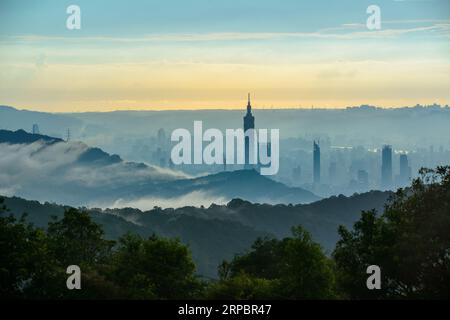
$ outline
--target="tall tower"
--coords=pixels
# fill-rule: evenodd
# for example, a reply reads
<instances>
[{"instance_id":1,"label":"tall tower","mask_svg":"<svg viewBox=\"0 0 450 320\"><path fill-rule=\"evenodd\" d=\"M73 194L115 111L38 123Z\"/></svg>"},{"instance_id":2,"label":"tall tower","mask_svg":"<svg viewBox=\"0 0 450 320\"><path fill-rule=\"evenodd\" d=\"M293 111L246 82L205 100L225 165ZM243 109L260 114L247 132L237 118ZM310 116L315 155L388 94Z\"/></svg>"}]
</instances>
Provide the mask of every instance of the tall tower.
<instances>
[{"instance_id":1,"label":"tall tower","mask_svg":"<svg viewBox=\"0 0 450 320\"><path fill-rule=\"evenodd\" d=\"M382 156L381 177L381 187L384 189L388 189L392 188L392 147L389 145L384 145L382 149Z\"/></svg>"},{"instance_id":2,"label":"tall tower","mask_svg":"<svg viewBox=\"0 0 450 320\"><path fill-rule=\"evenodd\" d=\"M244 133L248 131L247 130L255 128L254 124L255 120L253 115L252 114L251 108L250 93L248 95L247 113L243 118L244 129ZM249 155L250 148L250 144L249 137L245 136L245 166L246 168L250 168Z\"/></svg>"},{"instance_id":3,"label":"tall tower","mask_svg":"<svg viewBox=\"0 0 450 320\"><path fill-rule=\"evenodd\" d=\"M318 141L316 144L316 141L313 141L313 180L314 184L319 184L320 182L321 174L321 170L320 165L321 167L320 160L320 147Z\"/></svg>"}]
</instances>

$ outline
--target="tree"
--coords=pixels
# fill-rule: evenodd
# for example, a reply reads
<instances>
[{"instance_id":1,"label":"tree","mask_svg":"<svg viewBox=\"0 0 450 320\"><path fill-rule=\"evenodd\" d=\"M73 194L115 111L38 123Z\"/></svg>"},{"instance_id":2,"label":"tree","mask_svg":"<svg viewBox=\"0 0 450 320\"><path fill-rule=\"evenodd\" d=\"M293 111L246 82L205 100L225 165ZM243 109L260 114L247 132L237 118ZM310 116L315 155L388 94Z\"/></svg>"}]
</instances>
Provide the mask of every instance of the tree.
<instances>
[{"instance_id":1,"label":"tree","mask_svg":"<svg viewBox=\"0 0 450 320\"><path fill-rule=\"evenodd\" d=\"M335 283L332 261L325 256L320 245L312 241L310 234L300 227L293 227L293 237L284 240L285 244L284 248L285 262L285 267L281 285L286 298L291 299L329 299L335 297L334 287Z\"/></svg>"},{"instance_id":2,"label":"tree","mask_svg":"<svg viewBox=\"0 0 450 320\"><path fill-rule=\"evenodd\" d=\"M278 280L271 280L260 278L250 276L244 273L240 273L228 279L210 283L207 292L207 299L230 300L259 300L277 298L275 291L280 286Z\"/></svg>"},{"instance_id":3,"label":"tree","mask_svg":"<svg viewBox=\"0 0 450 320\"><path fill-rule=\"evenodd\" d=\"M266 238L255 241L250 251L243 255L237 256L230 262L223 262L219 268L220 282L211 286L209 294L213 296L231 298L239 299L244 298L271 299L328 299L334 297L334 277L332 263L325 255L319 245L312 240L308 233L299 226L292 229L293 236L281 240Z\"/></svg>"},{"instance_id":4,"label":"tree","mask_svg":"<svg viewBox=\"0 0 450 320\"><path fill-rule=\"evenodd\" d=\"M383 214L378 217L375 211L364 212L359 220L351 231L343 227L339 228L340 239L333 254L336 263L339 288L350 298L450 298L450 166L439 167L435 170L421 169L419 178L414 180L410 188L398 190L386 206ZM367 290L366 285L366 268L373 263L381 268L382 282L382 290Z\"/></svg>"},{"instance_id":5,"label":"tree","mask_svg":"<svg viewBox=\"0 0 450 320\"><path fill-rule=\"evenodd\" d=\"M100 225L93 222L88 212L82 211L72 208L65 211L64 216L60 221L55 218L53 222L49 222L47 232L49 240L49 247L57 258L60 265L66 267L70 265L90 265L104 262L110 254L115 241L110 241L103 238L104 233Z\"/></svg>"},{"instance_id":6,"label":"tree","mask_svg":"<svg viewBox=\"0 0 450 320\"><path fill-rule=\"evenodd\" d=\"M33 227L32 225L25 222L25 215L19 220L15 219L12 215L4 216L7 210L3 204L3 199L0 199L0 296L3 298L21 298L34 297L47 298L54 295L55 287L55 280L60 274L55 273L55 265L53 257L49 253L45 231Z\"/></svg>"},{"instance_id":7,"label":"tree","mask_svg":"<svg viewBox=\"0 0 450 320\"><path fill-rule=\"evenodd\" d=\"M273 279L280 278L284 270L284 243L276 239L267 237L257 239L252 245L250 251L243 255L237 255L231 263L224 261L219 269L219 274L223 278L239 275L243 271L246 273L255 277L267 279Z\"/></svg>"},{"instance_id":8,"label":"tree","mask_svg":"<svg viewBox=\"0 0 450 320\"><path fill-rule=\"evenodd\" d=\"M184 299L196 297L200 292L202 285L195 275L195 265L192 260L190 251L176 239L165 239L155 236L145 239L137 235L127 234L120 239L118 248L113 257L112 276L114 281L124 288L128 293L129 298L156 299Z\"/></svg>"}]
</instances>

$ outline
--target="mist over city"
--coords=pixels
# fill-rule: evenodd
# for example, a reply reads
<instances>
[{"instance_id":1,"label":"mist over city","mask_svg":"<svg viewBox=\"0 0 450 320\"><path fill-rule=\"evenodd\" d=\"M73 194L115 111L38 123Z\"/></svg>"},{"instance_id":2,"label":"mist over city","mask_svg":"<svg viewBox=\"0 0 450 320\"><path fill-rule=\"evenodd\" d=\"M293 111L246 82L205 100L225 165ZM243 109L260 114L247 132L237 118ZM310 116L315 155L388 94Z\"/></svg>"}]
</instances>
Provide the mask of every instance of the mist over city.
<instances>
[{"instance_id":1,"label":"mist over city","mask_svg":"<svg viewBox=\"0 0 450 320\"><path fill-rule=\"evenodd\" d=\"M280 159L279 172L270 178L291 187L299 187L307 190L322 198L342 194L347 196L372 190L394 190L408 185L413 178L417 177L420 167L433 167L450 163L450 107L435 105L386 109L369 106L351 107L335 110L317 108L313 109L263 110L258 108L255 99L253 112L256 128L280 128ZM143 163L187 177L197 177L221 172L243 169L243 165L230 164L174 166L171 160L171 149L176 143L170 140L171 132L177 128L185 127L192 132L194 120L202 120L205 128L238 128L243 126L242 121L245 111L245 104L242 110L175 111L128 111L97 113L41 113L4 107L0 107L0 125L7 130L21 130L46 135L72 142L78 141L112 154L120 155L125 161ZM90 205L80 201L79 205ZM186 205L198 203L189 203L188 196Z\"/></svg>"}]
</instances>

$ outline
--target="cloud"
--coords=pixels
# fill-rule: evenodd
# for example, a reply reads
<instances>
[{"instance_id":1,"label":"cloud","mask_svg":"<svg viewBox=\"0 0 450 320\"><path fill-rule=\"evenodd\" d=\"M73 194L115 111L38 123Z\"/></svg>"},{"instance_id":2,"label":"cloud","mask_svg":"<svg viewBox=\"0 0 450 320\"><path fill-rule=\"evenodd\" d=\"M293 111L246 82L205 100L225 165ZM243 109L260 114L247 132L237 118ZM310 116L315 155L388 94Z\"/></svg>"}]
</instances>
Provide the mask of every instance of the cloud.
<instances>
[{"instance_id":1,"label":"cloud","mask_svg":"<svg viewBox=\"0 0 450 320\"><path fill-rule=\"evenodd\" d=\"M143 211L150 210L156 206L164 208L176 208L188 206L194 206L196 207L203 206L207 207L214 203L220 205L226 204L231 199L226 199L225 197L216 195L201 191L196 191L177 197L170 197L166 198L158 197L145 197L132 200L123 199L119 199L112 203L96 204L92 204L92 207L109 208L125 208L130 207L139 209Z\"/></svg>"},{"instance_id":2,"label":"cloud","mask_svg":"<svg viewBox=\"0 0 450 320\"><path fill-rule=\"evenodd\" d=\"M94 199L97 195L112 195L119 190L125 190L129 188L151 183L170 181L189 177L182 173L154 166L140 165L134 163L120 162L111 164L103 163L80 162L79 157L88 150L88 146L80 142L58 143L50 145L39 141L31 144L0 144L0 194L11 196L16 195L44 201L65 201L71 198L75 203L78 198L83 199L82 194Z\"/></svg>"},{"instance_id":3,"label":"cloud","mask_svg":"<svg viewBox=\"0 0 450 320\"><path fill-rule=\"evenodd\" d=\"M137 37L118 37L98 36L76 37L28 35L4 37L2 42L44 42L51 41L75 43L122 43L126 44L135 43L166 42L200 42L223 41L271 40L299 38L340 39L354 39L394 37L413 33L436 32L441 32L438 34L444 36L450 33L450 20L398 20L396 21L387 21L382 23L389 25L406 23L417 24L428 23L427 26L417 26L409 28L388 28L377 31L373 31L367 30L365 24L357 23L348 23L335 27L326 28L311 32L226 32L204 33L175 33L153 34Z\"/></svg>"}]
</instances>

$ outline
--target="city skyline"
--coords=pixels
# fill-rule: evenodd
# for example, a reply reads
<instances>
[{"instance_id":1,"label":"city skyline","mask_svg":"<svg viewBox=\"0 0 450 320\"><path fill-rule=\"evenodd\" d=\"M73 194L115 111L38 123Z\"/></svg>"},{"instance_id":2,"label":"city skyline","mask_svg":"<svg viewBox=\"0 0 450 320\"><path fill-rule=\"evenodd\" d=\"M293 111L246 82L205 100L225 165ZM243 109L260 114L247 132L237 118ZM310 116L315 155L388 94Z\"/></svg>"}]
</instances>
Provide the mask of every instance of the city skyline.
<instances>
[{"instance_id":1,"label":"city skyline","mask_svg":"<svg viewBox=\"0 0 450 320\"><path fill-rule=\"evenodd\" d=\"M448 1L405 1L383 0L376 2L381 11L381 30L369 30L366 26L368 1L342 1L338 3L322 1L256 1L217 3L201 0L182 2L134 1L130 4L100 1L76 1L81 9L81 30L68 30L65 25L67 17L66 8L72 3L47 1L6 1L0 3L0 104L26 109L53 112L74 112L122 110L239 109L245 92L251 91L258 100L257 108L339 108L367 104L383 107L413 106L417 104L449 104L450 65L449 60L450 10Z\"/></svg>"},{"instance_id":2,"label":"city skyline","mask_svg":"<svg viewBox=\"0 0 450 320\"><path fill-rule=\"evenodd\" d=\"M439 165L440 161L449 156L448 151L441 146L435 156L432 145L428 150L420 149L416 151L410 150L395 150L392 145L385 144L375 149L365 148L361 145L345 148L341 148L331 145L329 138L325 139L325 160L322 164L321 157L320 140L311 139L312 149L310 145L305 149L307 157L294 157L289 160L294 162L283 168L284 174L275 173L274 180L282 183L290 187L296 186L323 197L339 194L349 195L358 192L367 192L371 190L392 190L408 185L413 177L417 177L419 168L425 166L431 160L433 166ZM148 140L148 145L143 146L147 153L148 163L172 170L176 169L169 155L172 144L164 129L159 127L155 136ZM240 165L223 166L219 164L210 166L202 163L191 168L185 166L179 167L179 172L193 177L221 172L238 171L244 169L252 169L259 173L260 165L253 166L248 164L249 160L249 141L245 139L245 161ZM244 132L250 129L256 129L255 124L256 117L253 116L250 96L249 92L246 108L240 109L244 112L243 123ZM40 135L41 131L38 123L33 123L30 132L34 135ZM59 141L72 142L70 128L67 128L65 136ZM10 132L5 134L27 134L22 129L14 133ZM414 156L414 174L410 160L410 155ZM323 168L328 167L328 175L321 174ZM267 155L271 156L270 147L267 143ZM286 154L285 159L293 156ZM303 175L302 168L306 169Z\"/></svg>"}]
</instances>

